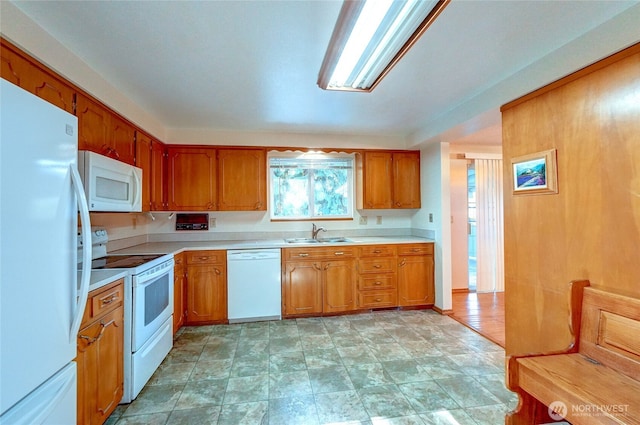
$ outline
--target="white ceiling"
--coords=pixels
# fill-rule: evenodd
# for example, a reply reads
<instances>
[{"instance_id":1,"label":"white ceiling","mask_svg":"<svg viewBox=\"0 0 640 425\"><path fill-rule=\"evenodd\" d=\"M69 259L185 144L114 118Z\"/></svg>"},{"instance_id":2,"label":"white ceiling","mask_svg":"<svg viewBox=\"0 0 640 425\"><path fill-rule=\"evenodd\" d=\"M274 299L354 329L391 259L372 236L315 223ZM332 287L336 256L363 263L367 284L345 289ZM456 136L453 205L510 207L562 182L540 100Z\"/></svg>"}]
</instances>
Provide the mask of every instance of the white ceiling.
<instances>
[{"instance_id":1,"label":"white ceiling","mask_svg":"<svg viewBox=\"0 0 640 425\"><path fill-rule=\"evenodd\" d=\"M471 117L465 115L494 111L502 104L541 85L530 78L518 80L517 76L533 64L553 57L552 53L623 12L638 9L638 1L453 1L410 51L372 93L325 92L316 86L318 72L341 5L339 1L244 1L21 1L14 4L123 93L170 129L207 129L219 131L253 131L401 136L408 139L432 134L439 125L452 127ZM547 60L542 78L559 77L568 73L561 68L549 71L555 62ZM487 143L487 136L500 137L494 125L494 129L480 129L480 142ZM616 32L638 33L637 22L631 22L626 29L616 25ZM511 89L482 97L509 80ZM463 134L464 143L474 142L473 135ZM587 55L584 60L595 60Z\"/></svg>"}]
</instances>

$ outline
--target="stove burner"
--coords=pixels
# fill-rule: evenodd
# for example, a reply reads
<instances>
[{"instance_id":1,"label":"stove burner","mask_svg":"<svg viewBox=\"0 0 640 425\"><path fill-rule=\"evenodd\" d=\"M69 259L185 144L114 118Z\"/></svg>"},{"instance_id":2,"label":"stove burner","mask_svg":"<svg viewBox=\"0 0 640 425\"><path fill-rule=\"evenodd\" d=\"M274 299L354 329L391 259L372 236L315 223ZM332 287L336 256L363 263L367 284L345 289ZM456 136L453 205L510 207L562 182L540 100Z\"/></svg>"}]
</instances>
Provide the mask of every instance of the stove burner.
<instances>
[{"instance_id":1,"label":"stove burner","mask_svg":"<svg viewBox=\"0 0 640 425\"><path fill-rule=\"evenodd\" d=\"M153 255L109 255L96 259L92 261L92 269L108 269L133 268L154 260L162 256L162 255L155 254Z\"/></svg>"}]
</instances>

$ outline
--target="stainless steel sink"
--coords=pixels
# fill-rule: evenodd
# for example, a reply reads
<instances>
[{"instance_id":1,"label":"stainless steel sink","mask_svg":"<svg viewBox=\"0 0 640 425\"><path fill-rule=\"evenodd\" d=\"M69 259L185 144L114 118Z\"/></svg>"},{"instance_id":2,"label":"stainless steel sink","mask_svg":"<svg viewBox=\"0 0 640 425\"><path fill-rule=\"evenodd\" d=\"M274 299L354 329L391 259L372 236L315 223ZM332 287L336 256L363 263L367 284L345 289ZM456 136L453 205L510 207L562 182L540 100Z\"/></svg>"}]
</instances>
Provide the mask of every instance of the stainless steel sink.
<instances>
[{"instance_id":1,"label":"stainless steel sink","mask_svg":"<svg viewBox=\"0 0 640 425\"><path fill-rule=\"evenodd\" d=\"M289 244L302 244L315 243L319 243L319 241L315 239L309 238L288 238L290 239L285 239L285 242Z\"/></svg>"},{"instance_id":2,"label":"stainless steel sink","mask_svg":"<svg viewBox=\"0 0 640 425\"><path fill-rule=\"evenodd\" d=\"M331 238L320 238L317 240L321 243L345 243L352 242L352 240L344 237L335 237Z\"/></svg>"},{"instance_id":3,"label":"stainless steel sink","mask_svg":"<svg viewBox=\"0 0 640 425\"><path fill-rule=\"evenodd\" d=\"M347 243L353 241L349 239L344 237L335 237L331 238L321 238L317 239L307 238L293 238L285 239L285 242L289 244L307 244L330 243Z\"/></svg>"}]
</instances>

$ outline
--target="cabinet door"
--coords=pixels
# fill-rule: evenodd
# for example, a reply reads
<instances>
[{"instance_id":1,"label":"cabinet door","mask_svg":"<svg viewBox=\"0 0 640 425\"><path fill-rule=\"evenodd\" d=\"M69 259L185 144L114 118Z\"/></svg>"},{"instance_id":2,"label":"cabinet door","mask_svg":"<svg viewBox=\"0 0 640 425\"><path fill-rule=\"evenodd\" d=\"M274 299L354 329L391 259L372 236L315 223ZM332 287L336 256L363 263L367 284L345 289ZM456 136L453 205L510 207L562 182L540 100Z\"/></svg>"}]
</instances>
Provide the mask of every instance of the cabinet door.
<instances>
[{"instance_id":1,"label":"cabinet door","mask_svg":"<svg viewBox=\"0 0 640 425\"><path fill-rule=\"evenodd\" d=\"M142 211L150 211L151 209L152 168L151 157L151 138L137 130L135 143L136 151L135 165L142 169L143 174L142 179Z\"/></svg>"},{"instance_id":2,"label":"cabinet door","mask_svg":"<svg viewBox=\"0 0 640 425\"><path fill-rule=\"evenodd\" d=\"M115 409L122 398L123 392L123 361L124 357L123 346L123 307L119 307L79 332L77 364L78 370L78 423L93 424L103 424Z\"/></svg>"},{"instance_id":3,"label":"cabinet door","mask_svg":"<svg viewBox=\"0 0 640 425\"><path fill-rule=\"evenodd\" d=\"M135 128L116 115L111 114L110 121L110 148L114 151L113 155L116 159L129 164L134 165L135 161Z\"/></svg>"},{"instance_id":4,"label":"cabinet door","mask_svg":"<svg viewBox=\"0 0 640 425\"><path fill-rule=\"evenodd\" d=\"M112 149L108 144L110 140L110 112L98 104L81 94L77 94L76 114L78 118L78 150L89 150L107 156L114 157Z\"/></svg>"},{"instance_id":5,"label":"cabinet door","mask_svg":"<svg viewBox=\"0 0 640 425\"><path fill-rule=\"evenodd\" d=\"M151 211L160 211L165 210L167 206L166 201L166 151L165 146L163 143L156 141L152 141L151 146L151 167L150 192Z\"/></svg>"},{"instance_id":6,"label":"cabinet door","mask_svg":"<svg viewBox=\"0 0 640 425\"><path fill-rule=\"evenodd\" d=\"M322 313L323 306L322 293L322 263L311 261L293 261L285 263L284 282L284 315L294 315Z\"/></svg>"},{"instance_id":7,"label":"cabinet door","mask_svg":"<svg viewBox=\"0 0 640 425\"><path fill-rule=\"evenodd\" d=\"M56 77L46 72L3 45L1 48L1 56L2 60L1 77L11 82L54 105L70 113L74 113L73 104L75 90Z\"/></svg>"},{"instance_id":8,"label":"cabinet door","mask_svg":"<svg viewBox=\"0 0 640 425\"><path fill-rule=\"evenodd\" d=\"M218 149L218 158L219 210L230 211L260 210L265 211L267 203L266 198L266 152L262 149Z\"/></svg>"},{"instance_id":9,"label":"cabinet door","mask_svg":"<svg viewBox=\"0 0 640 425\"><path fill-rule=\"evenodd\" d=\"M393 153L393 208L404 208L408 209L421 207L420 178L420 156L419 152L409 152L405 153Z\"/></svg>"},{"instance_id":10,"label":"cabinet door","mask_svg":"<svg viewBox=\"0 0 640 425\"><path fill-rule=\"evenodd\" d=\"M217 171L216 150L211 148L177 147L171 145L168 149L169 188L168 192L169 209L176 211L207 211L216 209L216 179Z\"/></svg>"},{"instance_id":11,"label":"cabinet door","mask_svg":"<svg viewBox=\"0 0 640 425\"><path fill-rule=\"evenodd\" d=\"M398 302L400 306L426 305L433 304L435 300L434 281L433 273L434 269L433 256L407 256L399 258L397 283L398 281Z\"/></svg>"},{"instance_id":12,"label":"cabinet door","mask_svg":"<svg viewBox=\"0 0 640 425\"><path fill-rule=\"evenodd\" d=\"M185 317L186 305L186 283L184 259L184 254L179 254L174 256L175 267L174 268L174 300L173 323L173 335L183 326Z\"/></svg>"},{"instance_id":13,"label":"cabinet door","mask_svg":"<svg viewBox=\"0 0 640 425\"><path fill-rule=\"evenodd\" d=\"M227 320L227 309L226 270L225 265L188 265L187 270L187 323L191 324L221 322Z\"/></svg>"},{"instance_id":14,"label":"cabinet door","mask_svg":"<svg viewBox=\"0 0 640 425\"><path fill-rule=\"evenodd\" d=\"M388 152L364 152L363 177L363 208L368 209L388 209L392 208L392 188L390 183L392 176L392 154Z\"/></svg>"},{"instance_id":15,"label":"cabinet door","mask_svg":"<svg viewBox=\"0 0 640 425\"><path fill-rule=\"evenodd\" d=\"M355 310L356 304L355 275L356 277L355 264L353 260L333 261L323 263L322 267L324 275L323 278L323 312L341 312Z\"/></svg>"}]
</instances>

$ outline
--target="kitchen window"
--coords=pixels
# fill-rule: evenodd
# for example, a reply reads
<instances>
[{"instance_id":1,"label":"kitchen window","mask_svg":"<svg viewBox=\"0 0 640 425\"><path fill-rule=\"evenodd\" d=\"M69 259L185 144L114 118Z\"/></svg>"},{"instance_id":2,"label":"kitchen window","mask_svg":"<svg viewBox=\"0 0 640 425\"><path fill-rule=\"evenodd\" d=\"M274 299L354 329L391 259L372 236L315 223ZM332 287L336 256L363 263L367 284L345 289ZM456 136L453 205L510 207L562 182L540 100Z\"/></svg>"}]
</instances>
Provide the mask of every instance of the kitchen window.
<instances>
[{"instance_id":1,"label":"kitchen window","mask_svg":"<svg viewBox=\"0 0 640 425\"><path fill-rule=\"evenodd\" d=\"M353 176L354 160L353 155L306 153L294 155L277 154L270 157L269 162L271 219L276 220L337 219L353 219Z\"/></svg>"}]
</instances>

